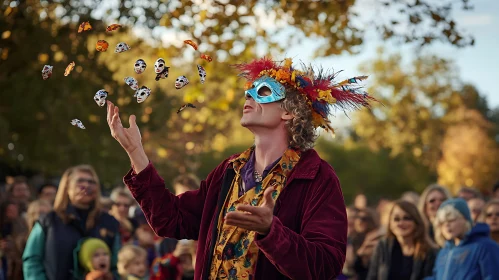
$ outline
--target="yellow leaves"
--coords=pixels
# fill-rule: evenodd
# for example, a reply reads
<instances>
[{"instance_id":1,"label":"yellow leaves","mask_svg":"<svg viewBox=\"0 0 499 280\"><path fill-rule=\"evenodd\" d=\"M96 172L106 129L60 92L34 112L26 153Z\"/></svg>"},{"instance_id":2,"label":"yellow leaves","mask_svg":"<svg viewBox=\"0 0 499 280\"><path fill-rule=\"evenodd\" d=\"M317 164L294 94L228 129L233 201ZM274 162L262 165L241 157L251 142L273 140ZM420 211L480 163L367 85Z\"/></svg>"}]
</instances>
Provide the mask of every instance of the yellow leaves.
<instances>
[{"instance_id":1,"label":"yellow leaves","mask_svg":"<svg viewBox=\"0 0 499 280\"><path fill-rule=\"evenodd\" d=\"M59 62L62 60L63 60L64 56L64 53L62 51L58 51L54 53L54 61Z\"/></svg>"},{"instance_id":2,"label":"yellow leaves","mask_svg":"<svg viewBox=\"0 0 499 280\"><path fill-rule=\"evenodd\" d=\"M207 15L207 11L206 10L202 10L202 12L201 10L199 14L200 18L201 19L199 19L202 24L206 19Z\"/></svg>"},{"instance_id":3,"label":"yellow leaves","mask_svg":"<svg viewBox=\"0 0 499 280\"><path fill-rule=\"evenodd\" d=\"M48 59L49 59L49 55L45 53L40 53L38 57L39 62L43 64L46 63L47 63Z\"/></svg>"},{"instance_id":4,"label":"yellow leaves","mask_svg":"<svg viewBox=\"0 0 499 280\"><path fill-rule=\"evenodd\" d=\"M159 147L159 149L158 147L156 151L157 155L161 158L166 158L168 155L168 151L164 148L162 147Z\"/></svg>"},{"instance_id":5,"label":"yellow leaves","mask_svg":"<svg viewBox=\"0 0 499 280\"><path fill-rule=\"evenodd\" d=\"M216 134L212 142L212 149L216 151L220 152L224 151L226 146L227 146L227 137L219 133L220 134Z\"/></svg>"},{"instance_id":6,"label":"yellow leaves","mask_svg":"<svg viewBox=\"0 0 499 280\"><path fill-rule=\"evenodd\" d=\"M4 48L2 49L1 58L2 60L6 60L8 57L9 50L8 48Z\"/></svg>"},{"instance_id":7,"label":"yellow leaves","mask_svg":"<svg viewBox=\"0 0 499 280\"><path fill-rule=\"evenodd\" d=\"M494 140L488 134L488 129L477 125L473 122L467 122L464 120L451 126L447 130L441 145L443 155L437 166L437 170L439 178L439 182L452 188L455 192L463 185L471 186L485 190L497 180L495 170L488 167L499 165L499 150ZM463 114L474 117L472 112Z\"/></svg>"},{"instance_id":8,"label":"yellow leaves","mask_svg":"<svg viewBox=\"0 0 499 280\"><path fill-rule=\"evenodd\" d=\"M185 148L188 150L190 150L194 149L195 145L195 143L193 142L188 142L185 144Z\"/></svg>"},{"instance_id":9,"label":"yellow leaves","mask_svg":"<svg viewBox=\"0 0 499 280\"><path fill-rule=\"evenodd\" d=\"M8 39L11 35L11 31L9 30L5 31L2 33L2 34L1 38L5 40L6 39Z\"/></svg>"},{"instance_id":10,"label":"yellow leaves","mask_svg":"<svg viewBox=\"0 0 499 280\"><path fill-rule=\"evenodd\" d=\"M89 122L94 123L98 123L100 121L100 117L96 115L92 114L90 115L89 116Z\"/></svg>"},{"instance_id":11,"label":"yellow leaves","mask_svg":"<svg viewBox=\"0 0 499 280\"><path fill-rule=\"evenodd\" d=\"M228 102L232 102L234 99L234 95L235 93L233 89L231 88L232 89L228 89L226 92L226 99Z\"/></svg>"},{"instance_id":12,"label":"yellow leaves","mask_svg":"<svg viewBox=\"0 0 499 280\"><path fill-rule=\"evenodd\" d=\"M418 147L414 147L416 148L413 148L413 155L416 157L420 157L422 154L422 149Z\"/></svg>"}]
</instances>

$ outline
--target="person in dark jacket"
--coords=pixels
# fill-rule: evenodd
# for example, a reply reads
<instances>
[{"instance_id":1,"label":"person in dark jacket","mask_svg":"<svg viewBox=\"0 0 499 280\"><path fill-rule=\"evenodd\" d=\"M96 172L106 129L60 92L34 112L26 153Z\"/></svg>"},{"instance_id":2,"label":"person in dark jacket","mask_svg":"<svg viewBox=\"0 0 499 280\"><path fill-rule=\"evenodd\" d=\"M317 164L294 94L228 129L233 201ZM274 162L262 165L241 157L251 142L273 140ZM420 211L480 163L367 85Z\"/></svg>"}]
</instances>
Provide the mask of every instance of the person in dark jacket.
<instances>
[{"instance_id":1,"label":"person in dark jacket","mask_svg":"<svg viewBox=\"0 0 499 280\"><path fill-rule=\"evenodd\" d=\"M424 279L428 280L486 280L499 279L499 246L489 236L489 225L482 223L476 223L474 227L469 209L465 200L461 198L447 200L441 205L437 213L435 224L435 230L437 242L443 247L438 254L434 269L433 276Z\"/></svg>"},{"instance_id":2,"label":"person in dark jacket","mask_svg":"<svg viewBox=\"0 0 499 280\"><path fill-rule=\"evenodd\" d=\"M248 81L244 95L246 99L240 124L254 133L255 145L242 153L229 158L222 163L202 181L199 189L176 196L165 188L164 182L145 153L135 116L130 115L130 128L124 128L121 122L118 108L108 101L108 122L112 135L121 145L130 157L132 168L125 177L124 181L143 210L150 225L159 236L198 240L194 279L216 279L220 278L239 279L334 279L341 272L345 259L347 226L345 205L338 178L330 165L320 158L312 147L317 136L316 128L322 127L332 132L329 120L332 105L343 109L345 105L357 107L367 106L372 99L368 94L357 92L347 84L359 82L359 78L350 79L339 84L333 83L333 75L325 77L321 71L315 73L311 67L302 71L294 70L291 58L279 63L266 58L237 66Z\"/></svg>"},{"instance_id":3,"label":"person in dark jacket","mask_svg":"<svg viewBox=\"0 0 499 280\"><path fill-rule=\"evenodd\" d=\"M424 220L415 205L410 202L402 200L397 200L394 204L390 212L387 236L380 240L372 256L367 277L368 280L419 280L431 275L437 253L437 248L431 240L427 232Z\"/></svg>"},{"instance_id":4,"label":"person in dark jacket","mask_svg":"<svg viewBox=\"0 0 499 280\"><path fill-rule=\"evenodd\" d=\"M91 166L81 165L67 169L61 179L54 205L54 210L43 217L35 224L29 236L23 256L23 268L25 280L66 280L75 279L73 252L82 238L87 237L101 238L111 250L111 271L116 273L117 252L120 248L119 223L110 215L101 211L100 200L101 191L97 174Z\"/></svg>"}]
</instances>

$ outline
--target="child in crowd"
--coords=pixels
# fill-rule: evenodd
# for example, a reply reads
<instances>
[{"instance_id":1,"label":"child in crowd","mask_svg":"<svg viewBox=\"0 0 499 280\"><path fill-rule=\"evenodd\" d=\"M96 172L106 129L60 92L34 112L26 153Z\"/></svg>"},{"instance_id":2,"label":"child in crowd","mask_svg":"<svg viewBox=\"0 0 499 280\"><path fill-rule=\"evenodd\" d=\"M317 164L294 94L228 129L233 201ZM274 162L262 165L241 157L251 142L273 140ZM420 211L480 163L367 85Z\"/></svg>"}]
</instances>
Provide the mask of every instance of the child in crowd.
<instances>
[{"instance_id":1,"label":"child in crowd","mask_svg":"<svg viewBox=\"0 0 499 280\"><path fill-rule=\"evenodd\" d=\"M119 251L118 256L118 272L123 280L145 280L147 275L148 270L147 259L147 252L142 248L138 246L132 245L126 245Z\"/></svg>"},{"instance_id":2,"label":"child in crowd","mask_svg":"<svg viewBox=\"0 0 499 280\"><path fill-rule=\"evenodd\" d=\"M85 275L85 280L112 280L113 277L110 271L110 250L107 245L103 240L96 238L87 238L82 240L81 239L79 246L75 250L75 275L79 275L80 268L83 268Z\"/></svg>"}]
</instances>

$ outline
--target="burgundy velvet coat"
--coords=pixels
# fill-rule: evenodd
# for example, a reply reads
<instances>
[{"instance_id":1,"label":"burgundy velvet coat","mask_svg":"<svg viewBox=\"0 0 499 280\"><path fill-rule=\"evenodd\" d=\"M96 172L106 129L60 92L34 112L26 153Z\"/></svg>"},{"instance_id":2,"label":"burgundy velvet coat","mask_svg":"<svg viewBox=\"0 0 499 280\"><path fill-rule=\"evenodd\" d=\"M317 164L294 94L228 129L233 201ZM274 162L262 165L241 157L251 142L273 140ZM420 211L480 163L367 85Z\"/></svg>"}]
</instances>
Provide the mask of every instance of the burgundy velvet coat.
<instances>
[{"instance_id":1,"label":"burgundy velvet coat","mask_svg":"<svg viewBox=\"0 0 499 280\"><path fill-rule=\"evenodd\" d=\"M345 260L347 237L347 222L345 205L339 181L332 167L318 156L314 149L302 153L301 158L290 174L285 187L277 199L274 211L274 217L269 234L265 236L257 236L255 242L260 249L254 279L333 279L340 274ZM217 236L216 223L220 209L219 197L223 190L224 181L228 181L225 176L233 170L229 160L238 156L234 155L215 168L201 184L199 189L176 196L166 189L164 181L158 174L152 163L137 175L132 170L124 177L124 181L141 207L149 224L159 236L181 239L191 239L198 240L195 274L195 279L207 279L212 255L212 240Z\"/></svg>"}]
</instances>

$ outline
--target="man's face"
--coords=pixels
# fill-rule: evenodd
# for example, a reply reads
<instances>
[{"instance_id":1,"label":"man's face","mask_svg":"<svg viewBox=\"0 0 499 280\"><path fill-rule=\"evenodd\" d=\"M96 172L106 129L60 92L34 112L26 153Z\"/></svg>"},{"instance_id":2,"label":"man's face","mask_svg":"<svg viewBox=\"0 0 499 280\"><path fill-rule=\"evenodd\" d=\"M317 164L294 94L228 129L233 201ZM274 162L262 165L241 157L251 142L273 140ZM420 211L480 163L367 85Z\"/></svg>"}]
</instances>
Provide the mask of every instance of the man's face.
<instances>
[{"instance_id":1,"label":"man's face","mask_svg":"<svg viewBox=\"0 0 499 280\"><path fill-rule=\"evenodd\" d=\"M473 198L475 198L475 195L471 192L465 191L461 191L460 193L459 191L458 197L462 198L467 201L468 201Z\"/></svg>"},{"instance_id":2,"label":"man's face","mask_svg":"<svg viewBox=\"0 0 499 280\"><path fill-rule=\"evenodd\" d=\"M14 185L12 189L12 197L16 202L20 202L24 203L28 202L31 194L28 186L26 183L18 183Z\"/></svg>"},{"instance_id":3,"label":"man's face","mask_svg":"<svg viewBox=\"0 0 499 280\"><path fill-rule=\"evenodd\" d=\"M475 222L477 222L477 220L481 213L485 205L485 201L479 198L473 198L469 200L468 201L467 203L471 213L472 219Z\"/></svg>"},{"instance_id":4,"label":"man's face","mask_svg":"<svg viewBox=\"0 0 499 280\"><path fill-rule=\"evenodd\" d=\"M54 203L55 197L56 197L57 189L55 186L47 186L45 187L44 187L40 194L39 199L45 200L51 203Z\"/></svg>"},{"instance_id":5,"label":"man's face","mask_svg":"<svg viewBox=\"0 0 499 280\"><path fill-rule=\"evenodd\" d=\"M246 101L243 108L243 115L240 122L242 126L247 128L251 130L253 128L264 128L273 129L281 125L284 125L286 119L289 117L285 110L281 106L281 102L277 102L261 104L258 103L248 95L246 97ZM264 87L258 91L258 95L267 96L272 93L268 88Z\"/></svg>"}]
</instances>

